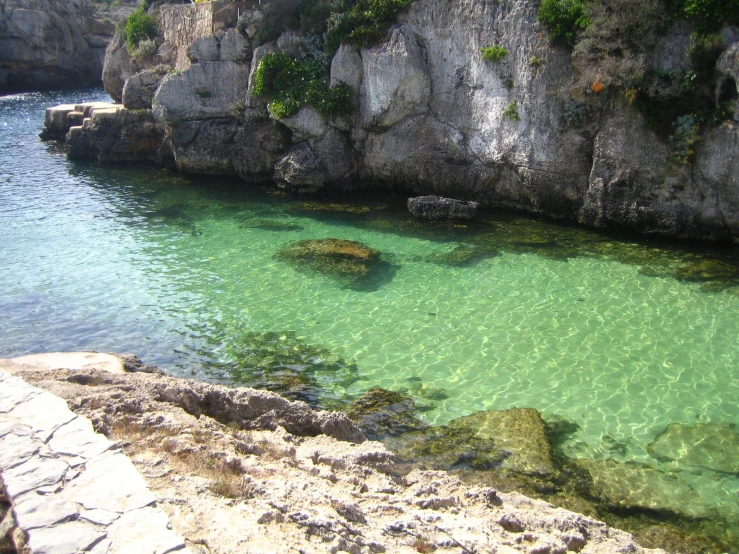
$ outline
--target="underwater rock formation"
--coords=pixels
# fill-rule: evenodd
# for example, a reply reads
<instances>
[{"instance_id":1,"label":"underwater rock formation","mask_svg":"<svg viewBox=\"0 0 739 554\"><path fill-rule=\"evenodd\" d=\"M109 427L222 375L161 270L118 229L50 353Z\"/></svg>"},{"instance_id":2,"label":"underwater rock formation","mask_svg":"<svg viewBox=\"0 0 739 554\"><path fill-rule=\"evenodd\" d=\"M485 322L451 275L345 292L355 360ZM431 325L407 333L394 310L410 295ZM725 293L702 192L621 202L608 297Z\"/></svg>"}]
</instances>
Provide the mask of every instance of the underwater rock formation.
<instances>
[{"instance_id":1,"label":"underwater rock formation","mask_svg":"<svg viewBox=\"0 0 739 554\"><path fill-rule=\"evenodd\" d=\"M475 265L479 262L500 255L495 249L480 247L458 246L453 249L446 252L429 255L425 260L429 262L454 267L469 267Z\"/></svg>"},{"instance_id":2,"label":"underwater rock formation","mask_svg":"<svg viewBox=\"0 0 739 554\"><path fill-rule=\"evenodd\" d=\"M297 269L305 269L325 275L351 287L361 287L362 283L372 280L383 268L380 252L367 247L359 242L340 239L327 238L329 239L308 239L289 244L276 254L276 258L293 264Z\"/></svg>"},{"instance_id":3,"label":"underwater rock formation","mask_svg":"<svg viewBox=\"0 0 739 554\"><path fill-rule=\"evenodd\" d=\"M690 486L676 477L643 464L629 463L620 463L610 460L579 460L578 464L589 472L592 478L591 495L612 509L630 511L648 511L666 514L675 514L689 518L706 518L712 515L711 510Z\"/></svg>"},{"instance_id":4,"label":"underwater rock formation","mask_svg":"<svg viewBox=\"0 0 739 554\"><path fill-rule=\"evenodd\" d=\"M236 364L229 369L233 379L254 388L267 390L278 393L288 399L304 401L314 408L322 406L322 401L332 400L321 385L319 375L329 375L332 383L339 383L346 387L358 379L356 364L348 361L319 346L310 345L297 338L295 331L280 332L251 333L243 334L231 348L231 352Z\"/></svg>"},{"instance_id":5,"label":"underwater rock formation","mask_svg":"<svg viewBox=\"0 0 739 554\"><path fill-rule=\"evenodd\" d=\"M722 261L710 259L704 259L694 263L683 266L676 269L675 274L678 280L689 282L697 282L704 283L711 288L727 288L734 285L739 285L739 267Z\"/></svg>"},{"instance_id":6,"label":"underwater rock formation","mask_svg":"<svg viewBox=\"0 0 739 554\"><path fill-rule=\"evenodd\" d=\"M544 421L535 409L514 408L500 411L483 411L453 420L449 424L409 433L388 441L389 447L398 452L400 456L422 462L436 469L460 469L469 468L477 470L499 469L528 475L551 476L557 472L547 435Z\"/></svg>"},{"instance_id":7,"label":"underwater rock formation","mask_svg":"<svg viewBox=\"0 0 739 554\"><path fill-rule=\"evenodd\" d=\"M416 417L416 404L410 396L376 387L370 390L343 410L349 417L363 432L371 440L382 440L388 437L400 435L407 432L423 429L427 426Z\"/></svg>"},{"instance_id":8,"label":"underwater rock formation","mask_svg":"<svg viewBox=\"0 0 739 554\"><path fill-rule=\"evenodd\" d=\"M689 466L705 468L714 471L726 473L739 474L739 433L735 424L729 423L710 423L706 424L698 423L694 426L679 424L675 423L668 426L653 442L648 445L648 452L656 459L666 461L674 461Z\"/></svg>"}]
</instances>

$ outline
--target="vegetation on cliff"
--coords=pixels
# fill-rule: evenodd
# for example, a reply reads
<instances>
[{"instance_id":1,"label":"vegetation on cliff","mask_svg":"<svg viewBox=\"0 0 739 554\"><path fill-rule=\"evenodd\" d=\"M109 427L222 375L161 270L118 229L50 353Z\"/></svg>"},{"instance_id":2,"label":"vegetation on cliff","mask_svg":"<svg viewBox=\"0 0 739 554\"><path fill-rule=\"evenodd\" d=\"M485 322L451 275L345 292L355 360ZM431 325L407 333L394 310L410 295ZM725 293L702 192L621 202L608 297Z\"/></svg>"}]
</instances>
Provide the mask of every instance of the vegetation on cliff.
<instances>
[{"instance_id":1,"label":"vegetation on cliff","mask_svg":"<svg viewBox=\"0 0 739 554\"><path fill-rule=\"evenodd\" d=\"M136 49L141 42L153 39L158 35L158 27L156 19L151 15L146 12L147 4L145 1L123 22L121 27L123 36L130 50Z\"/></svg>"},{"instance_id":2,"label":"vegetation on cliff","mask_svg":"<svg viewBox=\"0 0 739 554\"><path fill-rule=\"evenodd\" d=\"M268 108L272 116L276 118L290 117L304 105L311 105L324 115L338 115L352 112L354 91L351 87L343 83L335 87L329 86L329 74L328 61L322 56L312 56L308 55L298 58L292 58L282 53L266 54L260 62L254 77L254 93L260 96L267 95L271 97Z\"/></svg>"},{"instance_id":3,"label":"vegetation on cliff","mask_svg":"<svg viewBox=\"0 0 739 554\"><path fill-rule=\"evenodd\" d=\"M723 26L739 24L739 0L544 0L540 6L539 19L547 25L552 41L573 47L573 62L579 78L578 85L591 88L593 92L599 93L606 88L624 94L630 103L644 114L648 127L657 132L671 144L671 162L688 163L701 127L715 125L731 117L736 90L729 91L724 95L716 95L716 76L713 69L722 49L722 39L717 33ZM659 70L650 65L657 44L677 21L686 21L693 30L688 53L692 64L690 69Z\"/></svg>"},{"instance_id":4,"label":"vegetation on cliff","mask_svg":"<svg viewBox=\"0 0 739 554\"><path fill-rule=\"evenodd\" d=\"M300 29L304 36L304 52L292 57L281 53L265 55L259 64L255 78L254 93L270 97L269 110L273 117L281 118L295 114L302 105L310 104L325 116L350 113L354 108L352 88L344 84L334 87L329 86L329 67L331 58L342 43L350 43L360 47L368 46L380 40L395 17L409 6L412 0L342 0L338 2L327 0L301 0L297 13L289 14L275 14L275 19L264 24L254 39L257 44L275 39L285 30Z\"/></svg>"}]
</instances>

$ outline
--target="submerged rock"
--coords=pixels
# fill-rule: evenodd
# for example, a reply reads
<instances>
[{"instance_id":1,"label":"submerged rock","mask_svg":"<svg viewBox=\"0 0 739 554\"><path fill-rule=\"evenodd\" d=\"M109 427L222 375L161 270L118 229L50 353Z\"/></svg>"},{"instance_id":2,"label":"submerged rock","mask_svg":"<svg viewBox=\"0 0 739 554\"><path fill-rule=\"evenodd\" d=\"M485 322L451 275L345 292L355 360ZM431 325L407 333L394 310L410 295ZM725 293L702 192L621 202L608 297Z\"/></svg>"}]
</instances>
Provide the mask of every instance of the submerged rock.
<instances>
[{"instance_id":1,"label":"submerged rock","mask_svg":"<svg viewBox=\"0 0 739 554\"><path fill-rule=\"evenodd\" d=\"M425 462L435 469L460 469L469 468L477 470L500 469L529 475L548 476L557 472L552 456L552 450L548 440L544 421L536 410L524 407L498 411L483 411L451 421L448 425L429 428L419 432L408 433L388 443L391 448L399 452L401 456Z\"/></svg>"},{"instance_id":2,"label":"submerged rock","mask_svg":"<svg viewBox=\"0 0 739 554\"><path fill-rule=\"evenodd\" d=\"M712 515L710 509L690 486L677 477L642 464L628 463L619 463L612 460L579 460L578 464L589 472L592 478L591 494L611 509L619 510L670 513L691 518L706 518Z\"/></svg>"},{"instance_id":3,"label":"submerged rock","mask_svg":"<svg viewBox=\"0 0 739 554\"><path fill-rule=\"evenodd\" d=\"M450 251L429 255L426 259L426 261L437 264L454 267L469 267L475 265L479 262L499 255L498 251L489 248L462 246L458 246Z\"/></svg>"},{"instance_id":4,"label":"submerged rock","mask_svg":"<svg viewBox=\"0 0 739 554\"><path fill-rule=\"evenodd\" d=\"M703 424L699 423L694 426L683 425L675 423L668 426L647 448L650 455L659 460L666 461L675 461L690 466L700 467L720 472L739 474L739 436L736 425L729 423L715 423Z\"/></svg>"},{"instance_id":5,"label":"submerged rock","mask_svg":"<svg viewBox=\"0 0 739 554\"><path fill-rule=\"evenodd\" d=\"M347 386L358 379L356 365L319 346L311 345L296 337L294 332L288 331L283 333L274 332L256 333L248 333L242 336L232 348L232 354L236 361L230 371L233 378L237 381L256 388L272 391L292 400L301 400L314 407L319 407L326 394L317 376L319 374L330 374L331 382Z\"/></svg>"},{"instance_id":6,"label":"submerged rock","mask_svg":"<svg viewBox=\"0 0 739 554\"><path fill-rule=\"evenodd\" d=\"M706 259L680 267L675 272L677 279L688 282L724 282L728 286L739 283L739 268L731 264L716 260L710 259Z\"/></svg>"},{"instance_id":7,"label":"submerged rock","mask_svg":"<svg viewBox=\"0 0 739 554\"><path fill-rule=\"evenodd\" d=\"M381 280L383 270L392 270L390 265L382 262L380 252L372 249L358 242L346 240L328 238L330 239L308 239L289 244L275 255L278 259L291 263L298 269L306 269L320 273L333 278L353 289L363 290L373 284L378 284Z\"/></svg>"},{"instance_id":8,"label":"submerged rock","mask_svg":"<svg viewBox=\"0 0 739 554\"><path fill-rule=\"evenodd\" d=\"M417 418L415 414L417 410L414 400L409 396L398 392L390 391L377 387L368 391L344 410L348 416L363 432L371 440L381 440L390 436L394 436L423 428L427 426Z\"/></svg>"},{"instance_id":9,"label":"submerged rock","mask_svg":"<svg viewBox=\"0 0 739 554\"><path fill-rule=\"evenodd\" d=\"M408 199L408 209L414 216L426 219L436 220L443 219L453 219L468 220L474 218L477 212L478 206L478 202L470 202L435 196L421 196Z\"/></svg>"}]
</instances>

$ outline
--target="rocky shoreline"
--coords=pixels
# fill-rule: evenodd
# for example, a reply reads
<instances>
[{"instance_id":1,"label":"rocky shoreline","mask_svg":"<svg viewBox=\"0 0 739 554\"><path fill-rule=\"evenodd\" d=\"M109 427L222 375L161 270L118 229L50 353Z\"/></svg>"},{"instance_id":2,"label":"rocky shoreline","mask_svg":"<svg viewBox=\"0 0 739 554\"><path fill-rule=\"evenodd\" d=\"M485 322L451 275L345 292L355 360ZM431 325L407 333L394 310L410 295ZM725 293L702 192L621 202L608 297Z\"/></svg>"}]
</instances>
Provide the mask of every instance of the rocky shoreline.
<instances>
[{"instance_id":1,"label":"rocky shoreline","mask_svg":"<svg viewBox=\"0 0 739 554\"><path fill-rule=\"evenodd\" d=\"M190 553L266 552L508 552L549 553L575 551L586 553L665 552L640 548L629 534L613 529L598 521L515 493L503 493L489 487L468 485L446 472L416 470L402 476L393 470L396 457L379 442L367 441L361 431L342 413L315 412L302 402L291 402L269 392L210 385L151 372L134 358L126 357L115 372L96 368L96 362L33 360L1 361L2 370L9 370L33 385L64 399L74 412L89 419L95 428L124 449L156 497L156 505L167 514L175 531L185 537Z\"/></svg>"}]
</instances>

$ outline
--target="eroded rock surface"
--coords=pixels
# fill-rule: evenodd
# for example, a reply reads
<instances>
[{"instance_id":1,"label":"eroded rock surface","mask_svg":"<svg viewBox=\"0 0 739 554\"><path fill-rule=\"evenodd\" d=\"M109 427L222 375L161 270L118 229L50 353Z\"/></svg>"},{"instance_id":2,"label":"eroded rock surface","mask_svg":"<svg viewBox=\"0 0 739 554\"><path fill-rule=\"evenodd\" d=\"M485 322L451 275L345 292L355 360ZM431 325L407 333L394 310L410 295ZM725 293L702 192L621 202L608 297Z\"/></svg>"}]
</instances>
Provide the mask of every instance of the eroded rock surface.
<instances>
[{"instance_id":1,"label":"eroded rock surface","mask_svg":"<svg viewBox=\"0 0 739 554\"><path fill-rule=\"evenodd\" d=\"M113 35L114 27L112 23L104 21L96 16L92 3L87 0L10 0L0 4L0 93L14 91L38 90L85 86L100 83L105 50Z\"/></svg>"},{"instance_id":2,"label":"eroded rock surface","mask_svg":"<svg viewBox=\"0 0 739 554\"><path fill-rule=\"evenodd\" d=\"M339 441L323 434L293 433L276 423L281 417L256 414L270 406L283 414L282 422L289 426L294 418L281 410L286 407L301 419L307 415L300 403L290 403L272 394L230 390L155 374L120 375L86 369L78 371L61 370L29 373L25 378L67 399L73 409L88 416L113 439L127 441L126 450L155 493L158 505L167 513L175 531L184 536L191 547L206 543L210 552L220 554L242 551L248 543L249 552L267 553L297 550L313 553L330 551L415 553L421 547L439 552L468 551L550 552L574 550L589 554L663 552L640 548L629 535L594 520L515 493L500 493L488 487L470 486L443 472L415 471L401 479L389 475L395 457L379 443L366 441L360 444ZM140 533L158 519L135 510L117 527ZM104 518L105 513L89 514L92 519ZM227 413L254 416L231 418Z\"/></svg>"}]
</instances>

